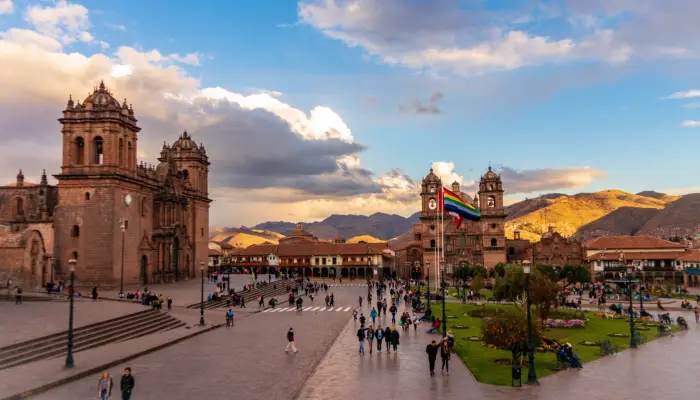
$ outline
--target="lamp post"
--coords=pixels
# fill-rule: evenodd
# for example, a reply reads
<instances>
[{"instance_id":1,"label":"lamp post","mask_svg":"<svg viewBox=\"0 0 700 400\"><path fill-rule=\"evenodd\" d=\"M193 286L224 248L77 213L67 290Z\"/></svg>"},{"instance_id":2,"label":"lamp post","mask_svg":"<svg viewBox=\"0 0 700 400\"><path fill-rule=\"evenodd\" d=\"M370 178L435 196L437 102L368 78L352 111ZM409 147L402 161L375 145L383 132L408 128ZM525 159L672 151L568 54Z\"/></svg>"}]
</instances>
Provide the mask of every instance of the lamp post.
<instances>
[{"instance_id":1,"label":"lamp post","mask_svg":"<svg viewBox=\"0 0 700 400\"><path fill-rule=\"evenodd\" d=\"M630 337L630 349L637 349L637 341L635 335L634 325L633 304L633 289L632 285L633 283L632 276L634 268L631 264L627 264L626 267L627 277L626 275L629 297L629 305Z\"/></svg>"},{"instance_id":2,"label":"lamp post","mask_svg":"<svg viewBox=\"0 0 700 400\"><path fill-rule=\"evenodd\" d=\"M73 324L74 302L74 296L75 266L78 260L74 259L68 260L70 272L70 281L69 304L69 324L67 342L67 354L65 364L65 368L74 368L73 347Z\"/></svg>"},{"instance_id":3,"label":"lamp post","mask_svg":"<svg viewBox=\"0 0 700 400\"><path fill-rule=\"evenodd\" d=\"M127 225L127 221L123 218L119 219L120 224L120 228L122 233L121 257L121 265L120 282L120 286L119 297L122 298L123 296L124 274L124 264L125 242L125 232Z\"/></svg>"},{"instance_id":4,"label":"lamp post","mask_svg":"<svg viewBox=\"0 0 700 400\"><path fill-rule=\"evenodd\" d=\"M426 261L427 269L427 288L426 286L427 294L427 309L430 309L430 261Z\"/></svg>"},{"instance_id":5,"label":"lamp post","mask_svg":"<svg viewBox=\"0 0 700 400\"><path fill-rule=\"evenodd\" d=\"M444 277L444 266L442 269L441 278L442 300L442 319L443 337L447 337L446 309L445 306L445 293L446 283Z\"/></svg>"},{"instance_id":6,"label":"lamp post","mask_svg":"<svg viewBox=\"0 0 700 400\"><path fill-rule=\"evenodd\" d=\"M639 287L640 305L640 319L641 317L641 313L644 309L643 308L644 282L643 278L639 283ZM643 275L643 265L640 264L638 268L638 269Z\"/></svg>"},{"instance_id":7,"label":"lamp post","mask_svg":"<svg viewBox=\"0 0 700 400\"><path fill-rule=\"evenodd\" d=\"M202 328L205 324L204 317L204 262L200 262L201 282L201 292L200 313L200 319L199 323Z\"/></svg>"},{"instance_id":8,"label":"lamp post","mask_svg":"<svg viewBox=\"0 0 700 400\"><path fill-rule=\"evenodd\" d=\"M523 268L525 275L525 285L527 300L526 298L527 314L527 337L528 359L528 377L527 382L528 384L539 385L537 379L534 361L534 346L532 336L531 306L531 299L529 283L530 278L531 266L530 260L525 260L523 263Z\"/></svg>"}]
</instances>

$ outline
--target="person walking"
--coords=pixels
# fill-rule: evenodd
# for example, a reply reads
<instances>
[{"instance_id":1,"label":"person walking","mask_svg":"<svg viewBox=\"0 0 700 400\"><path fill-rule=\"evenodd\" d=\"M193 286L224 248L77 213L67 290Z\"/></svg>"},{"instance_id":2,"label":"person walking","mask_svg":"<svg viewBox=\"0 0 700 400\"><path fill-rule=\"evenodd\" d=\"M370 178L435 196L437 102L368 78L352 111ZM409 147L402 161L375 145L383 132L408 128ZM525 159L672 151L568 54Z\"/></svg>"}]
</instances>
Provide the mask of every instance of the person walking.
<instances>
[{"instance_id":1,"label":"person walking","mask_svg":"<svg viewBox=\"0 0 700 400\"><path fill-rule=\"evenodd\" d=\"M394 353L396 354L398 350L399 341L400 335L397 329L394 327L391 332L391 342L393 349Z\"/></svg>"},{"instance_id":2,"label":"person walking","mask_svg":"<svg viewBox=\"0 0 700 400\"><path fill-rule=\"evenodd\" d=\"M387 326L384 331L384 337L387 353L390 353L390 349L392 332L389 326Z\"/></svg>"},{"instance_id":3,"label":"person walking","mask_svg":"<svg viewBox=\"0 0 700 400\"><path fill-rule=\"evenodd\" d=\"M121 378L120 383L120 388L122 395L122 400L130 400L132 392L135 386L135 382L134 378L131 374L131 369L132 368L128 367L124 369L124 374Z\"/></svg>"},{"instance_id":4,"label":"person walking","mask_svg":"<svg viewBox=\"0 0 700 400\"><path fill-rule=\"evenodd\" d=\"M380 325L376 330L375 332L375 336L377 340L377 349L380 354L382 350L382 343L384 332L381 327Z\"/></svg>"},{"instance_id":5,"label":"person walking","mask_svg":"<svg viewBox=\"0 0 700 400\"><path fill-rule=\"evenodd\" d=\"M168 296L167 299L167 309L169 312L172 311L172 305L173 301L171 296Z\"/></svg>"},{"instance_id":6,"label":"person walking","mask_svg":"<svg viewBox=\"0 0 700 400\"><path fill-rule=\"evenodd\" d=\"M372 326L367 329L366 336L368 342L369 348L369 353L372 354L372 347L375 334L375 331L373 326Z\"/></svg>"},{"instance_id":7,"label":"person walking","mask_svg":"<svg viewBox=\"0 0 700 400\"><path fill-rule=\"evenodd\" d=\"M451 350L450 348L447 340L443 340L441 345L440 346L440 353L442 361L441 373L446 371L447 375L449 375L449 362L451 355Z\"/></svg>"},{"instance_id":8,"label":"person walking","mask_svg":"<svg viewBox=\"0 0 700 400\"><path fill-rule=\"evenodd\" d=\"M230 326L234 326L234 321L235 315L231 308L230 308L227 314L227 320L230 321Z\"/></svg>"},{"instance_id":9,"label":"person walking","mask_svg":"<svg viewBox=\"0 0 700 400\"><path fill-rule=\"evenodd\" d=\"M378 296L377 305L378 317L381 317L382 310L383 308L383 304L380 298Z\"/></svg>"},{"instance_id":10,"label":"person walking","mask_svg":"<svg viewBox=\"0 0 700 400\"><path fill-rule=\"evenodd\" d=\"M700 323L700 309L696 307L694 310L694 312L696 323Z\"/></svg>"},{"instance_id":11,"label":"person walking","mask_svg":"<svg viewBox=\"0 0 700 400\"><path fill-rule=\"evenodd\" d=\"M110 372L105 371L98 381L98 399L103 400L107 400L111 395L112 386L113 384L113 380L109 373Z\"/></svg>"},{"instance_id":12,"label":"person walking","mask_svg":"<svg viewBox=\"0 0 700 400\"><path fill-rule=\"evenodd\" d=\"M96 286L94 286L92 290L92 297L93 301L96 301L98 297L98 290Z\"/></svg>"},{"instance_id":13,"label":"person walking","mask_svg":"<svg viewBox=\"0 0 700 400\"><path fill-rule=\"evenodd\" d=\"M290 349L295 353L297 352L297 349L295 345L295 335L293 330L294 329L290 327L288 332L287 333L287 339L288 343L285 350L285 353L288 353Z\"/></svg>"},{"instance_id":14,"label":"person walking","mask_svg":"<svg viewBox=\"0 0 700 400\"><path fill-rule=\"evenodd\" d=\"M245 297L241 295L240 298L240 308L246 308L245 303Z\"/></svg>"},{"instance_id":15,"label":"person walking","mask_svg":"<svg viewBox=\"0 0 700 400\"><path fill-rule=\"evenodd\" d=\"M361 327L357 332L357 336L359 340L359 354L363 355L364 353L364 341L366 336L365 335L365 331L364 327Z\"/></svg>"},{"instance_id":16,"label":"person walking","mask_svg":"<svg viewBox=\"0 0 700 400\"><path fill-rule=\"evenodd\" d=\"M359 305L360 309L362 307L362 303L363 299L361 295L359 297Z\"/></svg>"},{"instance_id":17,"label":"person walking","mask_svg":"<svg viewBox=\"0 0 700 400\"><path fill-rule=\"evenodd\" d=\"M435 339L434 341L433 339L431 343L427 345L426 349L426 353L428 354L430 374L432 377L434 374L435 364L437 356L438 350L439 352L440 346L436 343Z\"/></svg>"},{"instance_id":18,"label":"person walking","mask_svg":"<svg viewBox=\"0 0 700 400\"><path fill-rule=\"evenodd\" d=\"M15 300L16 304L22 304L22 290L18 285L15 290Z\"/></svg>"},{"instance_id":19,"label":"person walking","mask_svg":"<svg viewBox=\"0 0 700 400\"><path fill-rule=\"evenodd\" d=\"M395 317L397 312L397 308L393 303L389 310L391 312L392 316L392 324L394 324L396 323L396 319Z\"/></svg>"},{"instance_id":20,"label":"person walking","mask_svg":"<svg viewBox=\"0 0 700 400\"><path fill-rule=\"evenodd\" d=\"M374 325L376 320L377 314L377 310L373 307L370 313L370 317L372 321L373 326Z\"/></svg>"},{"instance_id":21,"label":"person walking","mask_svg":"<svg viewBox=\"0 0 700 400\"><path fill-rule=\"evenodd\" d=\"M366 317L362 314L364 313L360 313L360 315L359 319L361 324L361 328L363 328L364 329L366 321Z\"/></svg>"}]
</instances>

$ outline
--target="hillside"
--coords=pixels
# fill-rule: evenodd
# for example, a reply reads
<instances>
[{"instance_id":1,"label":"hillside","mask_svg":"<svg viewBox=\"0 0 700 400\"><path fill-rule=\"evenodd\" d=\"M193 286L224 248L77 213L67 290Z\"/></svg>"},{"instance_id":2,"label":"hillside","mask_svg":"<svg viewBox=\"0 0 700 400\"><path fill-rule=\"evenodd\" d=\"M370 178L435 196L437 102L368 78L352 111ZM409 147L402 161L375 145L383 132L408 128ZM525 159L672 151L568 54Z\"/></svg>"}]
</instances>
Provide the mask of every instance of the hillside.
<instances>
[{"instance_id":1,"label":"hillside","mask_svg":"<svg viewBox=\"0 0 700 400\"><path fill-rule=\"evenodd\" d=\"M506 224L506 236L512 238L514 229L520 229L522 238L537 241L550 225L554 226L556 231L565 236L572 236L583 226L606 216L614 211L623 207L655 209L663 209L666 205L666 201L651 197L635 195L618 190L607 190L594 193L582 193L571 196L563 196L548 200L548 205L516 218L509 220Z\"/></svg>"},{"instance_id":2,"label":"hillside","mask_svg":"<svg viewBox=\"0 0 700 400\"><path fill-rule=\"evenodd\" d=\"M643 191L636 194L639 196L649 197L664 201L667 203L669 203L676 200L680 198L680 196L669 195L667 194L657 192L655 191L650 190L646 191Z\"/></svg>"},{"instance_id":3,"label":"hillside","mask_svg":"<svg viewBox=\"0 0 700 400\"><path fill-rule=\"evenodd\" d=\"M369 243L383 243L387 241L383 240L374 237L370 235L359 235L361 236L357 236L347 239L346 243L358 243L362 242Z\"/></svg>"},{"instance_id":4,"label":"hillside","mask_svg":"<svg viewBox=\"0 0 700 400\"><path fill-rule=\"evenodd\" d=\"M237 248L244 248L256 244L261 244L267 242L277 244L279 239L280 238L285 237L277 232L273 232L262 230L253 230L245 228L223 228L211 238L212 241L225 242Z\"/></svg>"},{"instance_id":5,"label":"hillside","mask_svg":"<svg viewBox=\"0 0 700 400\"><path fill-rule=\"evenodd\" d=\"M350 238L365 235L384 241L389 240L402 234L411 229L414 223L418 221L419 212L407 218L394 214L376 213L369 216L353 215L332 215L320 222L304 223L304 229L322 239L331 240L339 237ZM277 232L283 235L291 233L296 227L296 223L277 221L279 222L265 222L252 227L256 229Z\"/></svg>"},{"instance_id":6,"label":"hillside","mask_svg":"<svg viewBox=\"0 0 700 400\"><path fill-rule=\"evenodd\" d=\"M533 199L527 199L505 207L507 215L506 221L518 218L547 206L551 204L553 200L566 195L557 193L550 194L546 194Z\"/></svg>"},{"instance_id":7,"label":"hillside","mask_svg":"<svg viewBox=\"0 0 700 400\"><path fill-rule=\"evenodd\" d=\"M646 222L643 227L639 230L639 234L661 237L678 236L693 236L700 231L700 194L688 194L677 199L669 204Z\"/></svg>"},{"instance_id":8,"label":"hillside","mask_svg":"<svg viewBox=\"0 0 700 400\"><path fill-rule=\"evenodd\" d=\"M634 235L652 218L662 211L658 209L652 208L622 207L602 217L579 228L574 237L583 241L597 237L619 235Z\"/></svg>"}]
</instances>

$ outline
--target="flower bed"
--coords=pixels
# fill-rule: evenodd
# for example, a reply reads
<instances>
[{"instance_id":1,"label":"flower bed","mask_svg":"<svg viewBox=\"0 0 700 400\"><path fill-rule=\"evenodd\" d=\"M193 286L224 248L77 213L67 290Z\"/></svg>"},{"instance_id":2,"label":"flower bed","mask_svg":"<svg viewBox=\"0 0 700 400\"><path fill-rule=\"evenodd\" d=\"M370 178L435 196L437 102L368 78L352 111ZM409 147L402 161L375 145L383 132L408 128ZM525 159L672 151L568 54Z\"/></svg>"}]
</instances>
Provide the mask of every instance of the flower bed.
<instances>
[{"instance_id":1,"label":"flower bed","mask_svg":"<svg viewBox=\"0 0 700 400\"><path fill-rule=\"evenodd\" d=\"M600 344L600 342L596 341L583 341L578 343L579 345L588 346L599 346Z\"/></svg>"},{"instance_id":2,"label":"flower bed","mask_svg":"<svg viewBox=\"0 0 700 400\"><path fill-rule=\"evenodd\" d=\"M583 328L585 325L585 321L578 319L563 320L561 319L546 319L545 325L550 328Z\"/></svg>"}]
</instances>

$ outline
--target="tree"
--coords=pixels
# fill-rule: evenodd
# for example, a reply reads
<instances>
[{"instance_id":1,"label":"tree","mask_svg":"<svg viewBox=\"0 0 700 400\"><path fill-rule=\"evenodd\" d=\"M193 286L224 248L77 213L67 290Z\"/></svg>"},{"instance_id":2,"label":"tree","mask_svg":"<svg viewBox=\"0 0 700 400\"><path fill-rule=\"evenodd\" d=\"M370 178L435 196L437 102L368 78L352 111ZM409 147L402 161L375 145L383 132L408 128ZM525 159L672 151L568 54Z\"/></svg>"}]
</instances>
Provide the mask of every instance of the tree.
<instances>
[{"instance_id":1,"label":"tree","mask_svg":"<svg viewBox=\"0 0 700 400\"><path fill-rule=\"evenodd\" d=\"M546 265L537 265L535 269L537 271L538 271L549 278L550 280L555 282L558 281L560 273L558 272L557 271L554 267Z\"/></svg>"},{"instance_id":2,"label":"tree","mask_svg":"<svg viewBox=\"0 0 700 400\"><path fill-rule=\"evenodd\" d=\"M506 300L514 303L520 299L521 301L524 290L524 273L522 267L517 265L510 265L505 268L505 273L503 278L497 280L493 292L493 297L499 301Z\"/></svg>"},{"instance_id":3,"label":"tree","mask_svg":"<svg viewBox=\"0 0 700 400\"><path fill-rule=\"evenodd\" d=\"M557 293L557 288L556 283L551 280L549 276L544 273L539 269L535 269L530 277L530 283L529 281L531 300L532 304L536 307L543 328L552 306L556 299Z\"/></svg>"},{"instance_id":4,"label":"tree","mask_svg":"<svg viewBox=\"0 0 700 400\"><path fill-rule=\"evenodd\" d=\"M519 363L519 359L527 351L527 317L523 312L513 309L507 309L500 313L498 317L489 317L483 319L482 330L482 340L488 345L492 345L511 352L513 363ZM533 345L538 346L541 340L541 335L538 323L533 323Z\"/></svg>"},{"instance_id":5,"label":"tree","mask_svg":"<svg viewBox=\"0 0 700 400\"><path fill-rule=\"evenodd\" d=\"M505 264L501 263L499 263L495 265L494 270L496 277L502 278L505 274Z\"/></svg>"},{"instance_id":6,"label":"tree","mask_svg":"<svg viewBox=\"0 0 700 400\"><path fill-rule=\"evenodd\" d=\"M559 278L567 280L566 286L569 286L571 284L582 283L586 283L590 281L590 272L588 268L581 266L576 266L566 265L561 271Z\"/></svg>"},{"instance_id":7,"label":"tree","mask_svg":"<svg viewBox=\"0 0 700 400\"><path fill-rule=\"evenodd\" d=\"M471 284L471 288L476 294L480 293L478 292L485 287L484 277L480 276L475 276L472 281Z\"/></svg>"},{"instance_id":8,"label":"tree","mask_svg":"<svg viewBox=\"0 0 700 400\"><path fill-rule=\"evenodd\" d=\"M485 277L486 277L488 273L485 267L480 265L476 265L478 266L474 266L471 271L472 273L471 275L474 277L478 276Z\"/></svg>"}]
</instances>

